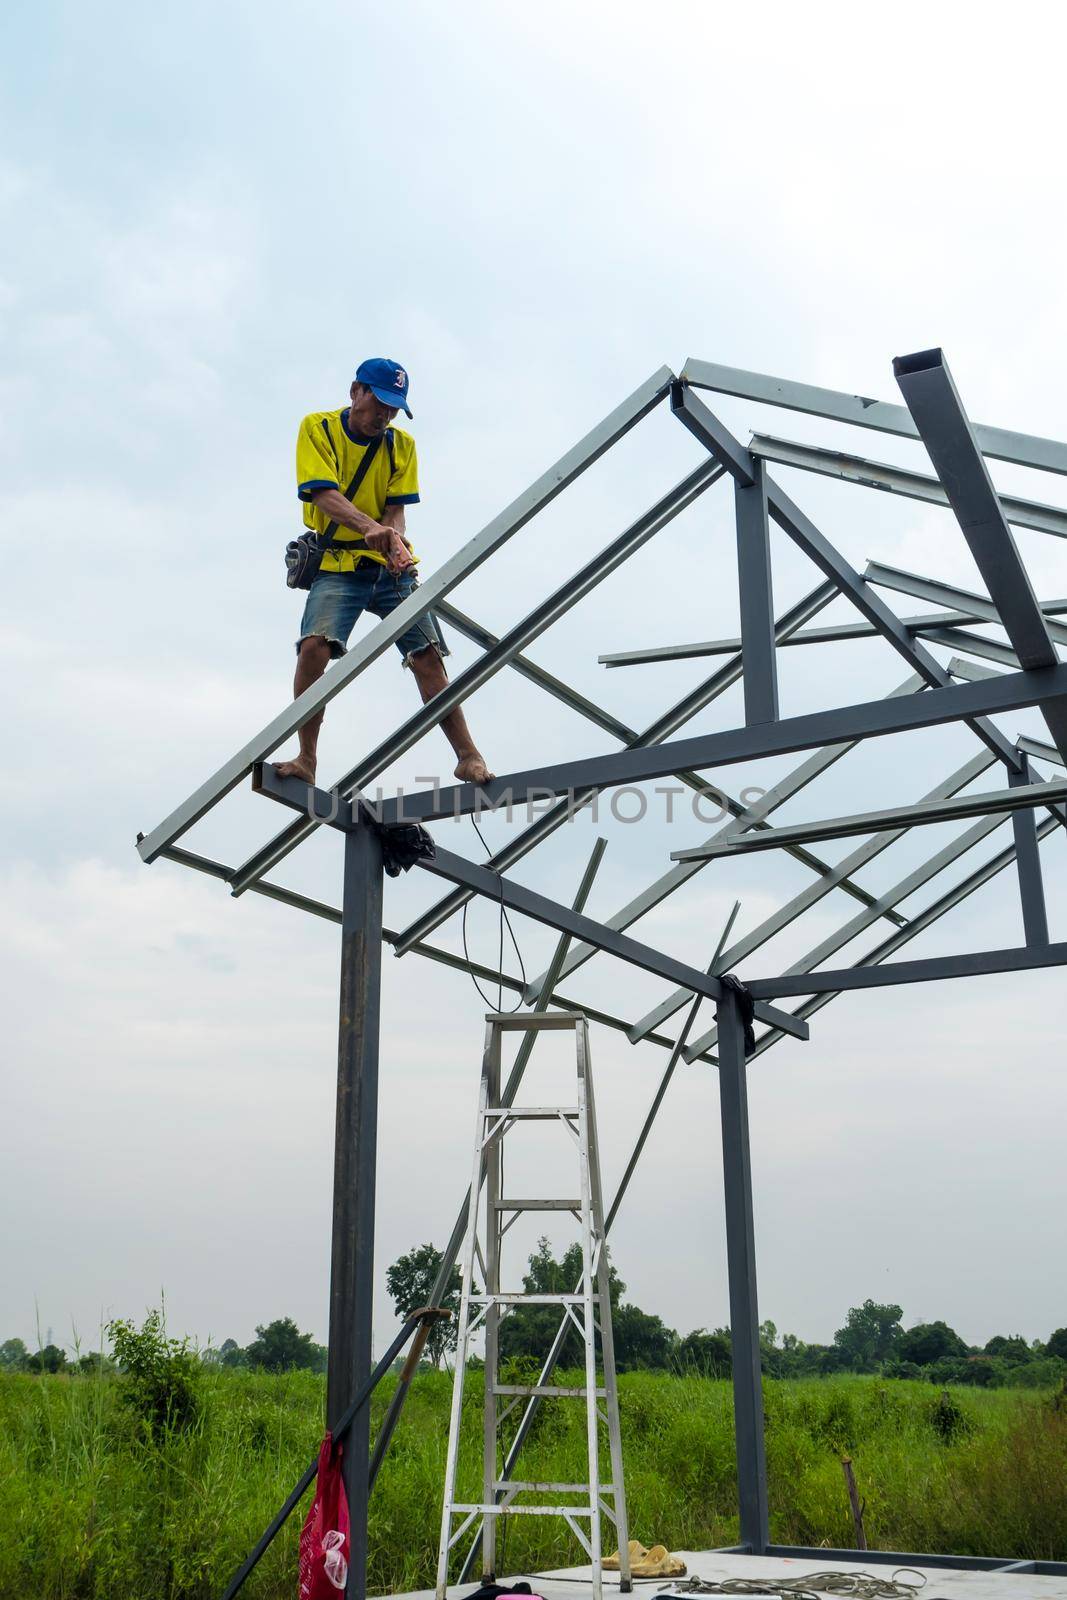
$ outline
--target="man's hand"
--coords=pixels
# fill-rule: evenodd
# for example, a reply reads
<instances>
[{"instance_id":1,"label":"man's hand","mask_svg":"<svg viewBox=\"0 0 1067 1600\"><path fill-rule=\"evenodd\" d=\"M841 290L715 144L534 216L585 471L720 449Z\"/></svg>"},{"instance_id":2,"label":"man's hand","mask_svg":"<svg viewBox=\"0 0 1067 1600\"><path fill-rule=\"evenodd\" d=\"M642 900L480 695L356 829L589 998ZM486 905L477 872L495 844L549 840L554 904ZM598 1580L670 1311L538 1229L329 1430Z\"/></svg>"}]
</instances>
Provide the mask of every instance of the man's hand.
<instances>
[{"instance_id":1,"label":"man's hand","mask_svg":"<svg viewBox=\"0 0 1067 1600\"><path fill-rule=\"evenodd\" d=\"M365 531L365 541L369 548L386 557L388 568L391 572L404 571L413 565L411 554L406 542L396 528L381 524L376 524Z\"/></svg>"}]
</instances>

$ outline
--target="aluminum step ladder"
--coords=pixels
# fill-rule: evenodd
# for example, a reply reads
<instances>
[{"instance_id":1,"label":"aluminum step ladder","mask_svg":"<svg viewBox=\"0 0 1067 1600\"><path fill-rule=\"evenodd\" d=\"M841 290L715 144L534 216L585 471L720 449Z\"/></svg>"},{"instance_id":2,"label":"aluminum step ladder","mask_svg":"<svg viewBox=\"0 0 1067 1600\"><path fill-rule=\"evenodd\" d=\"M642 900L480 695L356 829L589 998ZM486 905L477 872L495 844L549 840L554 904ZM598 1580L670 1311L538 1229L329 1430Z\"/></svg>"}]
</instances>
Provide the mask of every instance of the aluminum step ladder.
<instances>
[{"instance_id":1,"label":"aluminum step ladder","mask_svg":"<svg viewBox=\"0 0 1067 1600\"><path fill-rule=\"evenodd\" d=\"M587 1019L580 1011L527 1014L489 1013L487 1017L459 1313L455 1375L450 1420L436 1590L438 1600L445 1600L450 1553L468 1531L481 1538L483 1580L495 1578L497 1522L501 1516L532 1515L563 1517L591 1562L594 1600L602 1600L602 1517L609 1519L620 1556L620 1588L630 1591L628 1539L604 1222ZM498 1332L500 1319L512 1306L556 1304L579 1332L584 1346L585 1383L580 1388L547 1384L502 1384L499 1379ZM572 1213L578 1222L582 1259L581 1279L572 1294L528 1294L501 1292L500 1261L502 1236L521 1213L530 1211ZM532 1029L575 1031L577 1103L563 1106L500 1106L502 1033ZM541 1401L573 1403L581 1398L586 1404L588 1480L581 1483L535 1482L501 1475L498 1458L507 1463L524 1436L530 1413ZM574 1140L580 1195L555 1198L515 1198L503 1196L503 1140L517 1122L540 1121ZM478 1503L456 1501L456 1480L465 1377L472 1337L485 1327L485 1388L482 1497ZM500 1433L507 1418L525 1403L525 1413L508 1450ZM611 1480L600 1478L600 1426L606 1430ZM603 1382L597 1385L596 1333L600 1333ZM474 1293L476 1268L484 1278L484 1293Z\"/></svg>"}]
</instances>

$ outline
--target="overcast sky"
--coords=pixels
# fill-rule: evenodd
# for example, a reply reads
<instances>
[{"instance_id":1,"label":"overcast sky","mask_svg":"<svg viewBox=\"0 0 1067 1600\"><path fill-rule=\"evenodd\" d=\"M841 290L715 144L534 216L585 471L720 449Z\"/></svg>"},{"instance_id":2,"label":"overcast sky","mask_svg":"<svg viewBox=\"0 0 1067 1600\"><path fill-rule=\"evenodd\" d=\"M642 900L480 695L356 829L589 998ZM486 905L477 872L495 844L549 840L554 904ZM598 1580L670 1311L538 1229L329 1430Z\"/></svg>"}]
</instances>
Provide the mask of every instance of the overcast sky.
<instances>
[{"instance_id":1,"label":"overcast sky","mask_svg":"<svg viewBox=\"0 0 1067 1600\"><path fill-rule=\"evenodd\" d=\"M342 403L359 359L384 353L409 367L424 498L408 525L430 572L654 370L692 356L896 400L891 357L940 343L974 420L1067 438L1060 22L1046 5L624 5L276 5L49 4L6 10L1 282L6 760L2 782L6 1084L0 1139L0 1335L91 1342L108 1316L139 1316L165 1292L171 1330L217 1341L284 1314L326 1335L338 951L334 927L169 865L142 866L133 844L286 703L301 600L285 589L281 554L298 521L291 456L300 415ZM761 1315L807 1339L827 1339L865 1296L901 1303L906 1323L943 1316L972 1342L1015 1330L1042 1339L1064 1322L1064 978L1053 972L851 995L817 1014L808 1045L785 1041L751 1067L751 1108ZM392 1335L383 1271L404 1248L447 1238L469 1168L484 1006L462 973L385 955L376 1337ZM598 653L737 632L730 494L720 484L530 649L530 656L639 729L708 674L706 661L606 672ZM683 1332L728 1319L714 1069L680 1068L612 1241L630 1296ZM701 459L698 445L661 409L452 597L499 634ZM949 513L784 471L781 481L859 567L868 556L973 588L979 578ZM607 917L709 830L681 805L673 824L578 820L515 870L515 877L569 901L598 831L610 840L589 910ZM782 822L916 799L980 747L964 728L869 743L780 810ZM737 896L743 933L811 880L797 861L761 856L708 868L634 931L702 967ZM476 736L498 773L616 747L608 735L502 672L467 707ZM786 714L891 692L908 674L890 648L876 642L781 653ZM606 1184L613 1189L666 1058L597 1027L593 1041ZM320 774L329 783L412 710L413 686L390 651L328 713ZM1019 941L1018 893L1008 872L907 948L915 956ZM743 439L755 428L924 467L918 445L725 400L717 408ZM183 842L233 865L278 829L279 812L242 789ZM567 982L570 996L636 1019L667 986L601 956ZM740 968L750 976L782 969L859 909L840 892ZM340 842L324 831L277 870L277 880L338 903ZM859 875L880 892L960 829L920 829ZM1017 538L1042 596L1067 595L1065 549L1055 538L1021 529ZM387 887L386 923L399 929L439 895L419 874ZM775 536L777 609L814 586L818 575ZM451 769L436 731L388 770L391 783ZM1065 938L1062 839L1044 846L1054 937ZM1057 480L996 465L1003 489L1063 502ZM686 733L734 726L743 715L733 690L688 723ZM484 903L468 919L472 954L495 961L495 915ZM539 1099L563 1084L563 1062L538 1047L529 1080ZM527 972L544 968L552 935L516 920ZM790 771L787 760L718 774L735 791ZM477 858L483 849L466 822L440 828L444 842ZM956 878L1011 839L1008 823L952 870ZM531 1169L565 1193L566 1169L531 1149ZM1007 735L1044 730L1029 712L1000 720ZM839 957L856 960L889 929L881 923ZM459 950L455 920L433 938ZM453 636L455 668L475 653Z\"/></svg>"}]
</instances>

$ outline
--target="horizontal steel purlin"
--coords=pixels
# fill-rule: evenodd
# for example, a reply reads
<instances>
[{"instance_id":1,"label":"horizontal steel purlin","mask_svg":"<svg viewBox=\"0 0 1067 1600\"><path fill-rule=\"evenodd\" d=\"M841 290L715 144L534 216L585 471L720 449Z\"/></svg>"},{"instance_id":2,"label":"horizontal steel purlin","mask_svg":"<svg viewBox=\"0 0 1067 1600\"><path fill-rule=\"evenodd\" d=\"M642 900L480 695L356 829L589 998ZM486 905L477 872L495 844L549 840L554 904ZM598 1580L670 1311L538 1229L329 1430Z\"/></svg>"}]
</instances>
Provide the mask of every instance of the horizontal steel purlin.
<instances>
[{"instance_id":1,"label":"horizontal steel purlin","mask_svg":"<svg viewBox=\"0 0 1067 1600\"><path fill-rule=\"evenodd\" d=\"M971 618L1003 627L1003 622L997 607L989 597L948 583L870 560L865 567L863 577L871 584L934 603L958 608L969 613ZM1047 618L1053 618L1067 609L1067 601L1059 599L1041 604L1040 609ZM1050 637L1057 642L1067 644L1067 625L1050 620L1047 624Z\"/></svg>"},{"instance_id":2,"label":"horizontal steel purlin","mask_svg":"<svg viewBox=\"0 0 1067 1600\"><path fill-rule=\"evenodd\" d=\"M1013 864L1016 858L1016 847L1012 844L986 861L934 901L912 916L906 928L896 931L866 953L853 964L855 968L870 968L886 961L900 949L954 909L971 895ZM840 991L815 994L796 1009L795 1015L808 1019L835 999ZM760 1055L780 1041L783 1035L773 1030L758 1038L754 1055ZM1046 818L1037 828L1038 841L1043 840L1059 826L1053 818ZM691 1047L693 1051L706 1050L712 1036L706 1034ZM809 956L813 963L819 952L810 952Z\"/></svg>"},{"instance_id":3,"label":"horizontal steel purlin","mask_svg":"<svg viewBox=\"0 0 1067 1600\"><path fill-rule=\"evenodd\" d=\"M948 508L949 502L944 487L936 477L855 456L838 450L812 446L756 433L749 441L749 450L761 460L818 474L865 488L872 488ZM1001 495L999 501L1009 523L1067 538L1067 511L1038 502Z\"/></svg>"},{"instance_id":4,"label":"horizontal steel purlin","mask_svg":"<svg viewBox=\"0 0 1067 1600\"><path fill-rule=\"evenodd\" d=\"M1067 692L1067 664L1033 671L1006 673L993 679L929 689L903 700L878 700L780 720L776 723L729 730L505 775L485 785L461 784L404 796L382 803L381 820L388 825L406 821L426 822L571 794L589 787L600 789L623 784L640 783L679 770L713 768L852 739L878 737L1035 705ZM1063 810L1055 808L1062 823Z\"/></svg>"},{"instance_id":5,"label":"horizontal steel purlin","mask_svg":"<svg viewBox=\"0 0 1067 1600\"><path fill-rule=\"evenodd\" d=\"M742 830L758 830L770 814L855 748L854 742L828 746L813 754L792 771L786 774L753 806L717 830L707 842L716 843ZM632 924L690 880L699 866L699 858L693 857L689 868L674 866L605 920L607 926L622 930ZM580 945L569 952L563 971L568 974L583 964L594 952ZM922 685L917 675L912 675L892 693L898 695L913 692ZM818 883L826 885L825 893L843 875L832 869ZM535 991L541 979L535 979L528 989L528 996ZM685 991L676 1008L685 1003ZM874 902L872 894L866 903Z\"/></svg>"},{"instance_id":6,"label":"horizontal steel purlin","mask_svg":"<svg viewBox=\"0 0 1067 1600\"><path fill-rule=\"evenodd\" d=\"M718 979L602 925L494 872L438 847L434 858L420 860L417 864L420 870L463 884L492 901L593 945L605 952L651 973L685 984L693 992L718 1002L723 988ZM768 1015L761 1002L756 1011L758 1019L804 1040L809 1036L805 1027L789 1014L772 1007L774 1015Z\"/></svg>"},{"instance_id":7,"label":"horizontal steel purlin","mask_svg":"<svg viewBox=\"0 0 1067 1600\"><path fill-rule=\"evenodd\" d=\"M760 835L735 834L713 843L671 853L671 859L680 862L691 862L744 854L792 843L827 840L875 832L884 828L910 828L983 815L1030 809L1056 801L1067 801L1067 784L1066 780L1018 785L1007 791L999 790L918 803L772 829Z\"/></svg>"},{"instance_id":8,"label":"horizontal steel purlin","mask_svg":"<svg viewBox=\"0 0 1067 1600\"><path fill-rule=\"evenodd\" d=\"M950 865L973 849L1004 824L1005 818L998 815L983 817L946 844L932 856L921 862L885 890L874 908L858 913L847 922L835 929L788 968L788 976L814 971L839 951L847 947L874 922L883 908L897 904L913 895L938 876ZM693 1050L706 1049L714 1040L714 1032L694 1041ZM901 934L910 933L911 927L922 917L915 917Z\"/></svg>"},{"instance_id":9,"label":"horizontal steel purlin","mask_svg":"<svg viewBox=\"0 0 1067 1600\"><path fill-rule=\"evenodd\" d=\"M737 636L718 639L598 655L597 662L610 668L731 654L741 651L741 639ZM966 632L963 625L986 620L972 612L952 610L901 617L900 621L909 632L952 647L960 647L961 642L975 637ZM879 629L868 623L826 625L800 629L778 643L780 648L852 641L859 639L883 637ZM1067 613L1067 599L1042 604L1042 610L1047 617ZM983 642L989 646L995 643L983 637Z\"/></svg>"},{"instance_id":10,"label":"horizontal steel purlin","mask_svg":"<svg viewBox=\"0 0 1067 1600\"><path fill-rule=\"evenodd\" d=\"M759 1000L791 995L806 995L825 992L840 993L849 990L960 978L1067 965L1067 943L962 953L952 956L867 967L863 966L762 979L746 980L749 991Z\"/></svg>"},{"instance_id":11,"label":"horizontal steel purlin","mask_svg":"<svg viewBox=\"0 0 1067 1600\"><path fill-rule=\"evenodd\" d=\"M663 400L674 374L665 366L647 380L478 533L320 679L281 712L147 836L142 835L137 846L144 861L151 862L166 844L171 844L249 774L254 764L270 755L382 653L435 603L475 570Z\"/></svg>"},{"instance_id":12,"label":"horizontal steel purlin","mask_svg":"<svg viewBox=\"0 0 1067 1600\"><path fill-rule=\"evenodd\" d=\"M417 868L460 884L487 898L578 939L656 975L668 978L717 1001L723 990L718 980L519 884L438 846L434 857L417 860ZM331 797L298 779L279 776L273 766L263 762L255 767L255 791L306 815L311 806L326 823L342 832L364 825L357 815L357 807L342 799L331 807ZM792 1019L775 1009L774 1015L760 1018L790 1032ZM794 1035L806 1039L806 1030Z\"/></svg>"},{"instance_id":13,"label":"horizontal steel purlin","mask_svg":"<svg viewBox=\"0 0 1067 1600\"><path fill-rule=\"evenodd\" d=\"M906 407L865 397L689 358L679 375L683 383L708 390L918 440L918 430ZM980 424L973 425L984 456L1063 474L1067 473L1067 443Z\"/></svg>"},{"instance_id":14,"label":"horizontal steel purlin","mask_svg":"<svg viewBox=\"0 0 1067 1600\"><path fill-rule=\"evenodd\" d=\"M436 963L495 984L499 981L511 992L521 994L525 986L522 979L468 960L438 947L420 942L410 947L410 952ZM340 926L342 917L340 909L266 880L258 880L251 892ZM227 881L233 869L227 865L178 846L169 846L160 852L160 859L167 860L222 882ZM554 990L548 1002L566 1011L582 1011L589 1020L628 1035L631 1023L587 1004L567 997ZM658 1048L673 1051L677 1042L665 1035L649 1033L646 1040ZM394 931L383 927L383 942L394 948L400 936ZM706 1051L699 1058L712 1065L716 1064L716 1056Z\"/></svg>"},{"instance_id":15,"label":"horizontal steel purlin","mask_svg":"<svg viewBox=\"0 0 1067 1600\"><path fill-rule=\"evenodd\" d=\"M832 891L835 882L832 878L811 884L726 950L718 970L729 970L790 925ZM988 750L982 749L924 796L928 800L942 798L960 791L982 774L997 759ZM897 829L876 834L841 860L835 870L835 875L843 876L860 870L905 835L907 829ZM628 1036L635 1043L670 1018L687 1001L687 991L675 990L636 1023ZM875 905L883 908L887 897L883 896ZM888 914L888 906L881 914Z\"/></svg>"},{"instance_id":16,"label":"horizontal steel purlin","mask_svg":"<svg viewBox=\"0 0 1067 1600\"><path fill-rule=\"evenodd\" d=\"M738 680L743 667L739 654L661 715L642 732L636 732L598 706L579 697L540 668L518 655L508 664L520 672L629 747L659 743ZM492 855L488 864L501 871L512 865L573 817L580 804L577 796L546 813ZM439 926L469 899L467 891L457 890L420 915L401 935L397 948L398 955ZM785 611L776 623L776 641L781 642L836 596L834 586L826 581ZM736 817L744 812L743 805L693 772L683 769L669 774L696 792L718 801ZM483 648L491 648L497 641L493 634L450 606L441 613ZM832 872L828 865L800 846L789 853L822 878ZM841 890L864 905L870 905L875 897L846 877L840 884ZM589 791L590 802L598 791ZM902 921L893 913L889 920Z\"/></svg>"}]
</instances>

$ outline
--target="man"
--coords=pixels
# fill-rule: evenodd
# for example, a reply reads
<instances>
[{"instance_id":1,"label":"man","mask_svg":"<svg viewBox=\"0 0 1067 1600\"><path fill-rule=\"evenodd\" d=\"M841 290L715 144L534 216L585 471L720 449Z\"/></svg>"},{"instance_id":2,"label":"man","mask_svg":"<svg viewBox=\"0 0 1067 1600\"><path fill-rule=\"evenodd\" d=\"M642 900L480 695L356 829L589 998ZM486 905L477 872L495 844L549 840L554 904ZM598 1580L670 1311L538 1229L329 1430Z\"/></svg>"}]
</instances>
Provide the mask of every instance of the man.
<instances>
[{"instance_id":1,"label":"man","mask_svg":"<svg viewBox=\"0 0 1067 1600\"><path fill-rule=\"evenodd\" d=\"M304 525L323 534L332 525L333 541L308 592L297 649L294 695L298 696L323 674L330 660L343 655L356 620L364 609L383 619L416 589L416 562L405 531L405 507L419 501L416 449L412 435L390 426L401 408L410 419L407 372L390 359L374 358L360 364L350 390L350 406L337 411L309 414L301 422L297 444L298 497L304 504ZM405 665L411 667L424 703L442 691L449 682L442 658L449 652L433 613L426 613L396 641ZM484 783L493 776L473 741L462 708L456 706L440 723L457 757L455 776L461 781ZM314 783L322 711L300 728L298 758L276 764L278 773ZM350 500L345 493L363 467L363 475Z\"/></svg>"}]
</instances>

